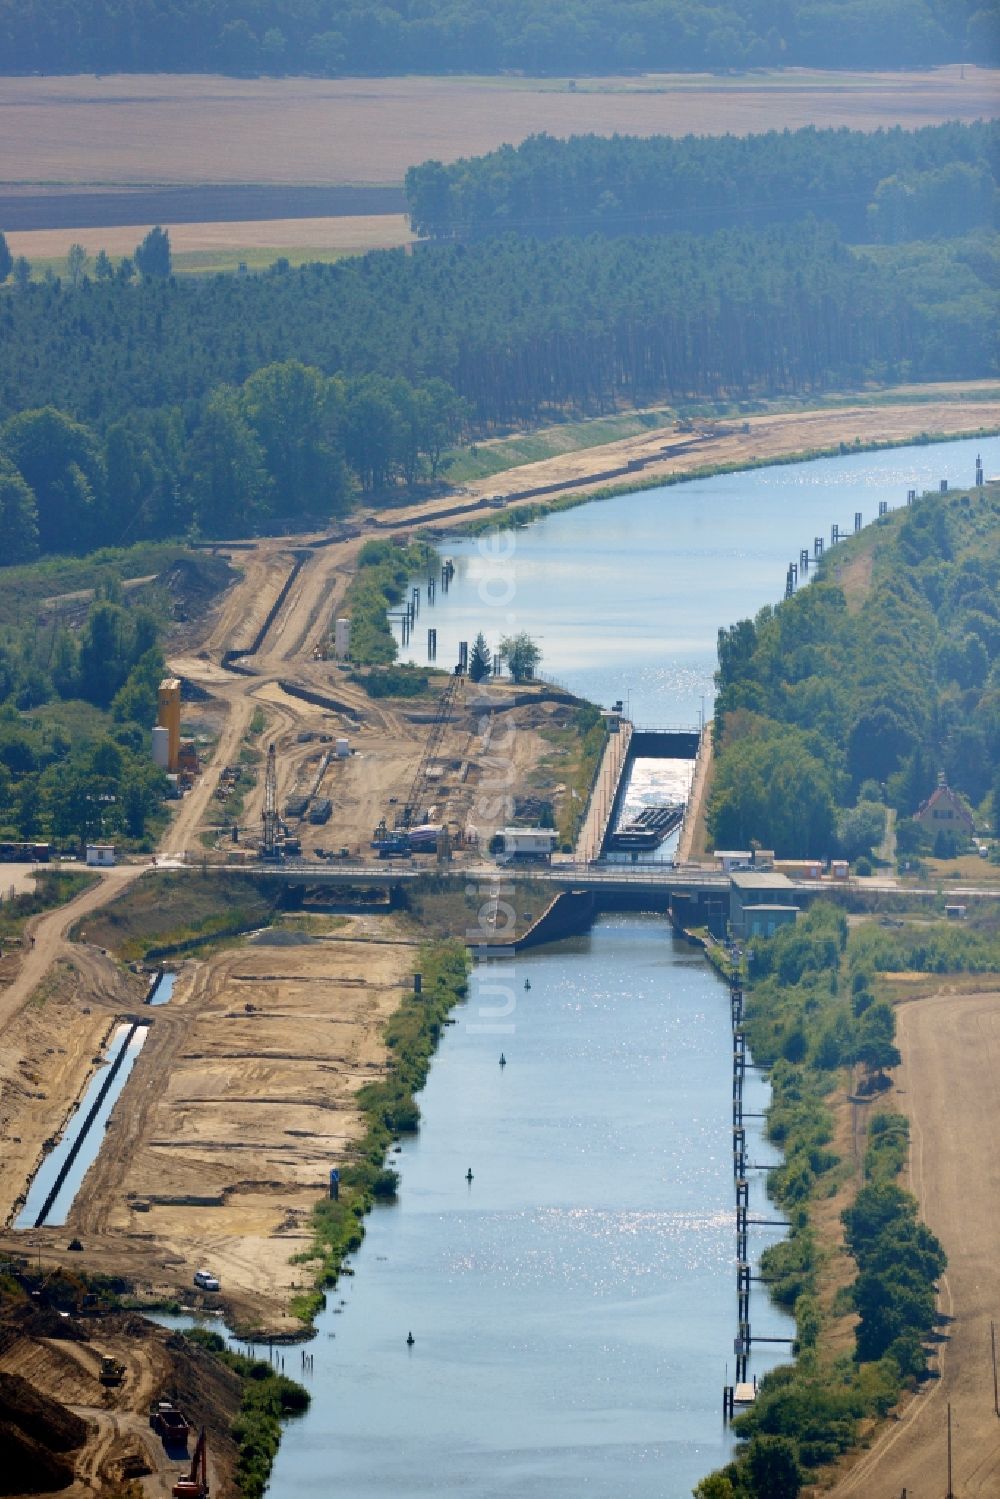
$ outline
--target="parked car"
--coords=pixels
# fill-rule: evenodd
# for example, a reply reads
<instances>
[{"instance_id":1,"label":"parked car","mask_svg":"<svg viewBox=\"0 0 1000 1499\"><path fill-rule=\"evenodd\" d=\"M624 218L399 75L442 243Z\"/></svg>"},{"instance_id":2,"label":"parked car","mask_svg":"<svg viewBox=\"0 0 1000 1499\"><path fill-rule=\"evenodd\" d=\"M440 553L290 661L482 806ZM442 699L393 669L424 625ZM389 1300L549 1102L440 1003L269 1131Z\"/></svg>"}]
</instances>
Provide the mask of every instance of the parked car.
<instances>
[{"instance_id":1,"label":"parked car","mask_svg":"<svg viewBox=\"0 0 1000 1499\"><path fill-rule=\"evenodd\" d=\"M216 1292L220 1291L220 1283L217 1277L206 1269L200 1269L194 1273L193 1282L195 1286L207 1291Z\"/></svg>"}]
</instances>

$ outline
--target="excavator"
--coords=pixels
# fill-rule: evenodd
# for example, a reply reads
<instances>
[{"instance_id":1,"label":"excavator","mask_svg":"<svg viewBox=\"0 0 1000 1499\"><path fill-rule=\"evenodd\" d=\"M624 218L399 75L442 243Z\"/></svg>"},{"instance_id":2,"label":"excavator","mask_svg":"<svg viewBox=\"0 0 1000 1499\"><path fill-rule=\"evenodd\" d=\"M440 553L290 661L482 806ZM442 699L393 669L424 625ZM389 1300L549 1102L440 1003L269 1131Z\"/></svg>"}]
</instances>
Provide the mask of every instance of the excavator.
<instances>
[{"instance_id":1,"label":"excavator","mask_svg":"<svg viewBox=\"0 0 1000 1499\"><path fill-rule=\"evenodd\" d=\"M173 1499L209 1499L209 1490L207 1464L206 1430L202 1426L194 1451L190 1469L187 1475L179 1478L174 1484L172 1490Z\"/></svg>"}]
</instances>

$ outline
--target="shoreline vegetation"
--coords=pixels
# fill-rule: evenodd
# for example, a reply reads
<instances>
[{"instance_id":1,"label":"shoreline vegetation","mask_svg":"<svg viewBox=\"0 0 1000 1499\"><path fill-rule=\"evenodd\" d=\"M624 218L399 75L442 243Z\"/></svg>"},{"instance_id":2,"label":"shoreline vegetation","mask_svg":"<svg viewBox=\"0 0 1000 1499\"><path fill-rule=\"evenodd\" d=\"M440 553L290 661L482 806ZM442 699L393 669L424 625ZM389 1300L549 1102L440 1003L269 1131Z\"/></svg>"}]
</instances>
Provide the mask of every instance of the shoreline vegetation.
<instances>
[{"instance_id":1,"label":"shoreline vegetation","mask_svg":"<svg viewBox=\"0 0 1000 1499\"><path fill-rule=\"evenodd\" d=\"M921 386L896 385L833 393L799 400L695 401L639 408L623 408L611 413L514 430L506 434L451 450L441 460L441 471L450 483L466 484L575 452L610 446L627 438L672 432L680 421L709 424L742 421L751 416L817 412L837 413L841 408L876 407L901 402L914 406L934 401L992 402L1000 398L1000 381L983 380L975 382L928 383Z\"/></svg>"},{"instance_id":2,"label":"shoreline vegetation","mask_svg":"<svg viewBox=\"0 0 1000 1499\"><path fill-rule=\"evenodd\" d=\"M326 1304L325 1289L336 1285L340 1273L351 1273L344 1261L361 1246L364 1236L364 1219L376 1201L391 1201L396 1197L399 1174L385 1164L390 1145L419 1128L420 1110L416 1095L424 1086L446 1019L466 995L470 963L464 942L453 939L427 943L420 951L421 991L408 993L387 1025L385 1035L389 1058L384 1079L364 1085L356 1097L368 1124L364 1134L350 1149L350 1162L341 1169L338 1199L320 1199L313 1211L312 1224L313 1246L292 1261L308 1266L315 1284L292 1299L291 1311L309 1326Z\"/></svg>"},{"instance_id":3,"label":"shoreline vegetation","mask_svg":"<svg viewBox=\"0 0 1000 1499\"><path fill-rule=\"evenodd\" d=\"M773 1296L796 1314L799 1360L763 1380L759 1404L735 1425L748 1444L735 1465L705 1480L697 1492L706 1499L743 1499L758 1492L752 1485L756 1463L767 1461L810 1473L855 1446L872 1422L882 1419L903 1392L917 1388L927 1373L921 1339L932 1326L934 1283L943 1266L941 1247L916 1216L914 1202L894 1184L905 1162L907 1126L880 1105L880 1087L865 1095L872 1113L856 1202L845 1201L851 1170L835 1140L838 1124L831 1091L861 1067L870 1081L892 1065L894 1019L874 977L878 971L960 965L957 945L962 937L940 923L941 933L847 937L842 916L818 905L794 933L757 946L747 1024L756 1059L771 1066L770 1137L784 1150L784 1162L773 1174L774 1199L788 1212L793 1233L766 1255L761 1267ZM364 1218L376 1200L392 1200L399 1180L385 1162L391 1141L418 1128L417 1094L423 1085L446 1018L467 991L468 959L461 941L441 941L422 949L423 994L407 996L387 1027L392 1070L359 1095L368 1126L342 1176L339 1202L319 1201L313 1213L314 1246L300 1258L314 1276L314 1286L296 1298L292 1310L308 1326L325 1303L325 1293L364 1238ZM757 464L716 465L712 472L729 472L840 454L951 440L942 434L924 434L918 439L840 445L823 453L786 455ZM858 1360L829 1354L829 1329L845 1327L858 1310ZM213 943L222 931L200 912L182 932L175 922L164 935ZM906 515L899 512L888 528L910 524L919 558L927 520L920 505ZM966 528L987 521L955 491L947 499ZM886 536L886 528L871 527L843 550L843 559ZM830 1198L845 1202L833 1238L828 1221L815 1221ZM994 938L985 935L976 964L1000 966ZM540 513L611 496L600 490L555 502ZM633 491L706 476L701 472L627 485ZM859 1271L851 1290L836 1273L849 1252ZM911 1256L902 1284L885 1266L901 1253ZM876 1315L887 1296L905 1304L891 1322ZM389 565L384 582L397 578L399 558L391 551L373 563ZM247 1437L255 1452L272 1444L267 1431ZM534 507L505 513L510 523L535 518ZM948 547L961 558L960 533L950 531ZM243 1491L258 1495L263 1475ZM801 610L808 589L790 603Z\"/></svg>"},{"instance_id":4,"label":"shoreline vegetation","mask_svg":"<svg viewBox=\"0 0 1000 1499\"><path fill-rule=\"evenodd\" d=\"M754 985L748 989L744 1025L751 1053L766 1072L773 1095L767 1109L766 1135L783 1152L783 1162L768 1175L768 1194L789 1217L789 1235L760 1255L760 1277L773 1299L796 1318L795 1362L778 1366L760 1381L754 1405L733 1422L743 1445L732 1462L698 1484L697 1499L752 1499L773 1490L761 1486L765 1472L782 1473L789 1496L858 1444L867 1430L928 1377L927 1342L936 1324L935 1285L946 1264L938 1239L918 1220L916 1201L896 1184L907 1158L909 1123L883 1102L888 1083L883 1067L895 1065L895 1018L891 1005L876 999L866 946L850 934L843 910L819 900L793 928L752 944ZM869 1111L861 1162L851 1160L841 1117L846 1100ZM709 958L724 978L725 964Z\"/></svg>"},{"instance_id":5,"label":"shoreline vegetation","mask_svg":"<svg viewBox=\"0 0 1000 1499\"><path fill-rule=\"evenodd\" d=\"M892 439L845 442L773 456L706 465L683 473L649 476L637 480L611 484L588 490L574 489L549 500L539 500L517 505L516 498L507 508L447 526L447 535L478 536L494 530L518 529L551 515L590 503L724 475L868 452L885 451L903 447L936 445L955 441L1000 435L1000 425L979 428L976 432L923 433ZM579 482L581 486L589 482L583 477Z\"/></svg>"},{"instance_id":6,"label":"shoreline vegetation","mask_svg":"<svg viewBox=\"0 0 1000 1499\"><path fill-rule=\"evenodd\" d=\"M761 1274L772 1295L797 1318L797 1361L764 1376L753 1406L733 1424L745 1444L732 1463L699 1485L698 1499L753 1499L765 1492L763 1473L781 1472L790 1495L860 1444L901 1399L934 1376L929 1361L938 1349L938 1283L946 1264L944 1249L896 1180L908 1162L909 1120L890 1105L892 1071L900 1064L892 976L1000 971L1000 931L995 910L972 906L960 931L945 918L944 897L913 915L901 890L892 917L857 919L822 898L771 940L751 939L730 976L748 986L744 1024L750 1049L772 1085L766 1130L785 1158L768 1177L768 1191L790 1220L790 1236L761 1255ZM708 817L717 846L738 847L742 836L787 856L823 849L874 867L892 809L897 859L919 861L931 841L914 817L946 769L951 794L965 795L969 827L998 829L997 728L991 682L1000 639L996 588L1000 541L996 486L925 497L870 526L824 559L809 587L720 633L715 724L717 756ZM943 858L960 853L955 834L938 834L933 848ZM728 963L714 944L707 956L725 978Z\"/></svg>"}]
</instances>

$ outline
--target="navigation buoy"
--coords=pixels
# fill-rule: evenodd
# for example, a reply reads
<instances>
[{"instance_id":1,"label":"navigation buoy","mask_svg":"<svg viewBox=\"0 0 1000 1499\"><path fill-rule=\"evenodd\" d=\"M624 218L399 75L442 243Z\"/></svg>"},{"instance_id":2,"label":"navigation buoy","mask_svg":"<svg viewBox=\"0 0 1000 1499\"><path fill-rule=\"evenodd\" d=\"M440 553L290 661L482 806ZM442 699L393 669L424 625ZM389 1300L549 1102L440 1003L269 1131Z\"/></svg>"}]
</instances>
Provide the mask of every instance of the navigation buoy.
<instances>
[{"instance_id":1,"label":"navigation buoy","mask_svg":"<svg viewBox=\"0 0 1000 1499\"><path fill-rule=\"evenodd\" d=\"M502 1068L507 1065L505 1056L502 1052L499 1061L499 1066Z\"/></svg>"},{"instance_id":2,"label":"navigation buoy","mask_svg":"<svg viewBox=\"0 0 1000 1499\"><path fill-rule=\"evenodd\" d=\"M413 1347L415 1340L411 1330L408 1334L406 1341L407 1345Z\"/></svg>"},{"instance_id":3,"label":"navigation buoy","mask_svg":"<svg viewBox=\"0 0 1000 1499\"><path fill-rule=\"evenodd\" d=\"M466 1173L466 1178L467 1182L471 1183L474 1179L473 1174L471 1166Z\"/></svg>"}]
</instances>

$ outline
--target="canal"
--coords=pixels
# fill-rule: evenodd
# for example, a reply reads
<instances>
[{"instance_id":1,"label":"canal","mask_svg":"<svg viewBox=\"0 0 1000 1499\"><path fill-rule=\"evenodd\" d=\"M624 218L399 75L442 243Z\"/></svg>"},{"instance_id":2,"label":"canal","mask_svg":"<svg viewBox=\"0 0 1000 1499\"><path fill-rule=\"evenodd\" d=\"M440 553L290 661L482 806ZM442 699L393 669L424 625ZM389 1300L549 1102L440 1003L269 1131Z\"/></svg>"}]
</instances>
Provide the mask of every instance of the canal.
<instances>
[{"instance_id":1,"label":"canal","mask_svg":"<svg viewBox=\"0 0 1000 1499\"><path fill-rule=\"evenodd\" d=\"M733 1372L735 1223L730 1128L731 1040L727 992L700 957L654 916L607 915L588 934L476 972L469 996L444 1038L421 1101L422 1130L393 1160L403 1175L399 1203L372 1212L365 1242L317 1323L310 1413L287 1427L268 1492L277 1499L345 1493L359 1499L461 1495L463 1499L680 1499L732 1450L721 1416L722 1385ZM453 587L417 619L413 659L422 662L428 622L438 627L438 665L457 660L457 641L527 630L539 640L546 672L600 704L622 697L643 725L694 724L711 705L717 629L781 597L787 563L829 528L904 502L907 490L971 482L977 451L991 473L1000 465L1000 442L994 439L866 454L700 481L565 511L511 534L512 555L467 538L443 546L457 561ZM750 1314L755 1335L788 1336L792 1326L754 1287ZM767 1087L751 1072L743 1102L748 1112L763 1108ZM774 1157L752 1133L747 1151L758 1167ZM750 1372L760 1374L776 1357L754 1349ZM763 1208L763 1172L753 1171L753 1208ZM754 1257L777 1230L755 1229ZM284 1352L287 1373L300 1376L298 1352Z\"/></svg>"},{"instance_id":2,"label":"canal","mask_svg":"<svg viewBox=\"0 0 1000 1499\"><path fill-rule=\"evenodd\" d=\"M477 977L437 1056L422 1101L421 1133L393 1159L404 1179L399 1205L375 1210L352 1277L343 1277L319 1323L311 1375L312 1409L286 1430L271 1486L276 1499L328 1495L331 1483L354 1499L511 1495L523 1499L682 1495L729 1451L720 1401L735 1330L734 1209L730 1124L731 1042L728 993L695 949L674 939L662 918L609 914L585 937L552 945ZM781 1337L792 1329L761 1295L754 1298L754 1331ZM749 1073L744 1106L757 1112L767 1099L765 1085ZM515 1007L496 1030L497 984L509 984ZM285 1371L299 1378L297 1351L285 1352ZM777 1231L756 1229L755 1254ZM776 1158L755 1141L753 1160Z\"/></svg>"}]
</instances>

